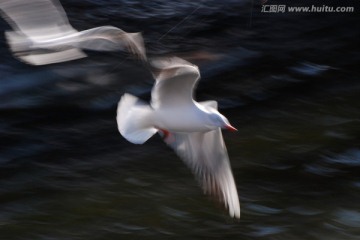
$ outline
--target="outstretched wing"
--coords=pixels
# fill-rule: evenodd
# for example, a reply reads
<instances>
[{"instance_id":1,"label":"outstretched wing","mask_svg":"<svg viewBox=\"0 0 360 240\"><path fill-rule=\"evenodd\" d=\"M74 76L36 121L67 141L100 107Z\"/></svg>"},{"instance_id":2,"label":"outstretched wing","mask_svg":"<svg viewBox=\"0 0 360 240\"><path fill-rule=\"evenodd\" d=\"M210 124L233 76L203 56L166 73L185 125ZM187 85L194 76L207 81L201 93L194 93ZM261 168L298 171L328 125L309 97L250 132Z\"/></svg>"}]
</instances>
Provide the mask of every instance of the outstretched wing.
<instances>
[{"instance_id":1,"label":"outstretched wing","mask_svg":"<svg viewBox=\"0 0 360 240\"><path fill-rule=\"evenodd\" d=\"M200 73L198 67L180 58L176 57L169 58L165 58L153 59L150 64L155 68L160 70L159 74L156 77L156 83L152 90L152 95L151 104L153 108L169 108L178 107L182 105L194 104L193 99L193 94L195 86L200 76Z\"/></svg>"},{"instance_id":2,"label":"outstretched wing","mask_svg":"<svg viewBox=\"0 0 360 240\"><path fill-rule=\"evenodd\" d=\"M127 50L138 58L144 61L146 60L146 53L143 38L141 33L128 33L119 28L111 26L104 26L100 27L94 28L88 30L82 31L78 33L77 44L76 42L78 48L100 51L110 51ZM59 43L66 43L67 39L63 37L62 39L58 39ZM73 36L69 36L70 39Z\"/></svg>"},{"instance_id":3,"label":"outstretched wing","mask_svg":"<svg viewBox=\"0 0 360 240\"><path fill-rule=\"evenodd\" d=\"M41 65L66 61L82 58L87 55L79 49L87 49L101 51L110 51L127 50L135 55L142 60L146 61L146 55L142 35L139 33L127 33L118 28L110 26L105 26L91 29L79 32L72 27L68 21L66 14L60 3L56 0L0 0L0 12L4 18L12 27L13 31L6 32L6 36L8 44L15 56L30 64Z\"/></svg>"},{"instance_id":4,"label":"outstretched wing","mask_svg":"<svg viewBox=\"0 0 360 240\"><path fill-rule=\"evenodd\" d=\"M81 50L69 47L65 48L59 47L52 51L36 48L36 44L40 42L47 42L68 35L74 35L78 33L69 23L65 12L60 3L56 0L30 0L26 1L20 0L0 0L0 12L2 16L14 30L6 32L7 41L11 50L16 57L27 63L35 65L41 65L72 60L82 58L86 56Z\"/></svg>"},{"instance_id":5,"label":"outstretched wing","mask_svg":"<svg viewBox=\"0 0 360 240\"><path fill-rule=\"evenodd\" d=\"M230 216L240 218L240 205L238 195L229 160L226 147L222 136L221 129L220 128L207 132L185 133L171 133L163 139L167 144L172 147L175 151L192 170L205 192L206 193L212 195L225 204L229 211ZM205 107L215 106L216 102L212 101L200 103Z\"/></svg>"},{"instance_id":6,"label":"outstretched wing","mask_svg":"<svg viewBox=\"0 0 360 240\"><path fill-rule=\"evenodd\" d=\"M0 8L6 21L10 24L15 31L25 35L33 41L62 36L65 34L69 34L77 32L76 30L72 28L68 21L66 14L60 3L56 0L30 0L26 1L20 0L2 0L0 3Z\"/></svg>"}]
</instances>

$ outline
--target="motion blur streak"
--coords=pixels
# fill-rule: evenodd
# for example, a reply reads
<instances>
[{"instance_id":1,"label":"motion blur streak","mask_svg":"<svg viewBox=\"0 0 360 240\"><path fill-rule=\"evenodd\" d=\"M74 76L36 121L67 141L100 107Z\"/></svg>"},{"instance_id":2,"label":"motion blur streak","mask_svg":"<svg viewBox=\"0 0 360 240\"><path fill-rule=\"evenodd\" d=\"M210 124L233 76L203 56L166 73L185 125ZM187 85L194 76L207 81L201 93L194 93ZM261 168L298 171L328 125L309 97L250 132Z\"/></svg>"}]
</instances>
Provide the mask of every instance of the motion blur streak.
<instances>
[{"instance_id":1,"label":"motion blur streak","mask_svg":"<svg viewBox=\"0 0 360 240\"><path fill-rule=\"evenodd\" d=\"M196 101L217 100L220 110L237 129L237 133L223 131L241 203L241 221L232 221L227 212L212 202L202 193L188 168L160 137L155 136L141 146L127 142L116 130L115 111L120 97L125 93L129 93L145 101L149 101L154 81L152 75L139 62L130 58L118 65L126 56L111 52L86 52L89 57L73 61L38 67L31 66L15 59L7 46L3 32L12 29L7 22L0 18L0 240L131 240L135 239L158 240L172 239L273 240L359 240L360 218L360 91L359 45L360 32L354 23L358 22L358 8L352 13L262 13L259 1L245 0L210 0L190 1L172 0L60 0L73 27L79 30L108 25L118 26L128 32L143 32L149 58L167 55L176 55L197 65L202 75L196 89ZM288 4L310 6L315 0L269 0L267 4ZM251 27L249 27L251 2L254 2ZM169 29L173 29L160 40ZM200 5L199 9L189 16Z\"/></svg>"},{"instance_id":2,"label":"motion blur streak","mask_svg":"<svg viewBox=\"0 0 360 240\"><path fill-rule=\"evenodd\" d=\"M55 0L30 0L26 1L18 0L5 0L0 2L0 7L3 17L11 26L15 30L6 32L6 37L10 48L14 55L24 62L35 65L42 65L73 60L85 57L87 55L80 49L86 49L100 51L112 51L127 50L141 59L146 60L142 37L140 33L127 33L120 29L112 26L106 26L94 28L79 32L72 27L68 21L66 14L60 3Z\"/></svg>"}]
</instances>

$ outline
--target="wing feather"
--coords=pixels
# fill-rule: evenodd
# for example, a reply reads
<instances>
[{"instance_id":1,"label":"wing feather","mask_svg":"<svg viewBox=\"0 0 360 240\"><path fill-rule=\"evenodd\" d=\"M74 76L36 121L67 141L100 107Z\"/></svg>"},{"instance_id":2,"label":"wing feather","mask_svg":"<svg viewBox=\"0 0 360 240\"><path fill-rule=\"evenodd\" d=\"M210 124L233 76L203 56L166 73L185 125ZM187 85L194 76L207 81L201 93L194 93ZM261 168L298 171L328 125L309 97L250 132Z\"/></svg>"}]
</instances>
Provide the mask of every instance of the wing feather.
<instances>
[{"instance_id":1,"label":"wing feather","mask_svg":"<svg viewBox=\"0 0 360 240\"><path fill-rule=\"evenodd\" d=\"M185 105L194 104L193 97L193 93L197 82L200 77L200 73L198 67L180 58L176 57L169 58L165 58L153 59L150 64L156 69L160 69L160 73L156 77L156 81L155 85L152 90L152 94L151 104L153 108L170 108L177 107L180 105Z\"/></svg>"},{"instance_id":2,"label":"wing feather","mask_svg":"<svg viewBox=\"0 0 360 240\"><path fill-rule=\"evenodd\" d=\"M139 33L127 33L118 28L110 26L103 26L79 32L70 25L65 12L63 8L58 0L0 0L0 13L14 30L6 32L6 37L10 48L15 56L30 64L41 65L78 59L87 56L79 49L88 49L98 51L110 51L127 50L135 55L142 60L146 61L146 55L142 35Z\"/></svg>"},{"instance_id":3,"label":"wing feather","mask_svg":"<svg viewBox=\"0 0 360 240\"><path fill-rule=\"evenodd\" d=\"M207 132L183 133L171 133L169 137L165 138L164 140L180 157L193 172L203 189L205 193L213 196L225 204L229 211L229 214L233 217L240 218L240 205L236 185L233 176L227 151L220 128ZM217 104L214 100L200 103L204 108L208 108L209 110L217 108Z\"/></svg>"},{"instance_id":4,"label":"wing feather","mask_svg":"<svg viewBox=\"0 0 360 240\"><path fill-rule=\"evenodd\" d=\"M240 218L240 207L237 190L231 169L227 151L222 137L221 130L217 129L206 133L171 133L171 137L164 139L167 144L175 150L175 151L193 172L203 189L205 193L213 196L225 204L229 211L229 214L233 217Z\"/></svg>"},{"instance_id":5,"label":"wing feather","mask_svg":"<svg viewBox=\"0 0 360 240\"><path fill-rule=\"evenodd\" d=\"M31 0L27 1L19 0L2 0L0 3L0 9L2 10L4 18L5 18L15 31L20 32L32 40L40 40L43 38L52 38L62 36L66 34L76 33L77 32L69 23L65 12L60 3L56 0Z\"/></svg>"}]
</instances>

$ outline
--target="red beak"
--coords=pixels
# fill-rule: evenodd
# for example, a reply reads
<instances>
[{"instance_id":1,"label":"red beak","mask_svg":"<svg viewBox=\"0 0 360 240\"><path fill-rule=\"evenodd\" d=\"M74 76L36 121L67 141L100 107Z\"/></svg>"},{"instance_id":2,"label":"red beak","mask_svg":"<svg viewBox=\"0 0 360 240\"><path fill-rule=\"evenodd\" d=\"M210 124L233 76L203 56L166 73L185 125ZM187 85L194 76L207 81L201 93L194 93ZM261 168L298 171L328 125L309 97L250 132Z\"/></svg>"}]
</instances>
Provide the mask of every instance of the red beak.
<instances>
[{"instance_id":1,"label":"red beak","mask_svg":"<svg viewBox=\"0 0 360 240\"><path fill-rule=\"evenodd\" d=\"M227 124L225 128L228 130L233 132L238 131L237 129L229 124L228 126Z\"/></svg>"}]
</instances>

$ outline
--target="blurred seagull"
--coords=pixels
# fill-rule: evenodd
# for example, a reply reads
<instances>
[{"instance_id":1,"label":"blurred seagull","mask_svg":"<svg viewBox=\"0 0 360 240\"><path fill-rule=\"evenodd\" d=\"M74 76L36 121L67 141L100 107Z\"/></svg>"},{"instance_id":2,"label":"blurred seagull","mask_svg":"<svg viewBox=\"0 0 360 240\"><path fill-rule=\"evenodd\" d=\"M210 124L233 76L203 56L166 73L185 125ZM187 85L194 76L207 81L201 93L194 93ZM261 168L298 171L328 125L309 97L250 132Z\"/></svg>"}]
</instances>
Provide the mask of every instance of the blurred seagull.
<instances>
[{"instance_id":1,"label":"blurred seagull","mask_svg":"<svg viewBox=\"0 0 360 240\"><path fill-rule=\"evenodd\" d=\"M131 52L141 59L146 60L145 50L142 37L140 33L128 33L118 28L111 26L103 26L79 32L72 27L68 21L66 14L60 3L56 0L0 0L0 13L15 31L6 32L6 39L13 54L21 60L29 64L38 65L42 65L73 60L86 57L86 54L80 49L86 49L100 51L108 51L127 50Z\"/></svg>"},{"instance_id":2,"label":"blurred seagull","mask_svg":"<svg viewBox=\"0 0 360 240\"><path fill-rule=\"evenodd\" d=\"M117 120L118 128L123 137L134 144L142 144L157 132L162 136L164 140L183 160L193 171L205 192L218 198L228 208L230 216L240 218L240 205L237 190L232 173L226 147L222 136L221 129L236 130L223 115L218 112L216 101L195 102L193 98L193 93L200 76L198 67L180 58L174 57L166 59L162 58L150 61L151 66L160 70L156 77L156 83L152 90L150 105L129 94L124 94L119 102L117 110Z\"/></svg>"}]
</instances>

